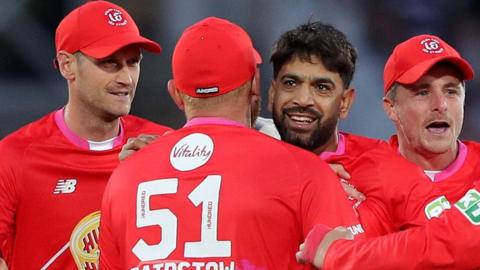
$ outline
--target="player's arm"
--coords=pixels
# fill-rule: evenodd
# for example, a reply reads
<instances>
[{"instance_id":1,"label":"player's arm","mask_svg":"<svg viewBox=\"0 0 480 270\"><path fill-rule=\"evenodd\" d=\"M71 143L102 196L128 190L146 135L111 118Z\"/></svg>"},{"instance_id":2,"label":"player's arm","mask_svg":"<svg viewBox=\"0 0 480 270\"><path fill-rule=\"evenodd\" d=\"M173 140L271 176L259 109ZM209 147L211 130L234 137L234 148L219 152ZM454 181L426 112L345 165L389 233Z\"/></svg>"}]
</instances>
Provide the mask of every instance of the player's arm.
<instances>
[{"instance_id":1,"label":"player's arm","mask_svg":"<svg viewBox=\"0 0 480 270\"><path fill-rule=\"evenodd\" d=\"M6 242L11 236L14 230L14 223L17 204L17 192L16 183L19 171L18 167L22 163L20 158L18 158L15 152L12 152L12 149L7 147L5 141L0 141L0 151L3 155L0 155L0 259L4 259L8 252Z\"/></svg>"},{"instance_id":2,"label":"player's arm","mask_svg":"<svg viewBox=\"0 0 480 270\"><path fill-rule=\"evenodd\" d=\"M110 190L110 184L116 172L114 172L107 185L102 199L101 212L100 224L99 245L100 254L99 265L99 269L116 270L120 270L124 268L119 263L121 256L119 250L116 243L118 239L119 235L114 233L114 223L112 219L112 214L111 199L112 193Z\"/></svg>"},{"instance_id":3,"label":"player's arm","mask_svg":"<svg viewBox=\"0 0 480 270\"><path fill-rule=\"evenodd\" d=\"M480 249L480 193L478 188L469 191L453 208L444 212L441 217L430 220L425 226L413 228L379 237L363 239L352 241L339 240L315 247L314 245L304 246L304 251L297 255L302 260L316 263L317 267L324 269L357 269L362 267L370 269L437 269L441 268L456 269L478 269L480 265L480 258L477 254ZM316 255L321 258L308 259L305 255L309 249L313 249Z\"/></svg>"},{"instance_id":4,"label":"player's arm","mask_svg":"<svg viewBox=\"0 0 480 270\"><path fill-rule=\"evenodd\" d=\"M8 270L8 268L5 261L1 258L0 259L0 270Z\"/></svg>"}]
</instances>

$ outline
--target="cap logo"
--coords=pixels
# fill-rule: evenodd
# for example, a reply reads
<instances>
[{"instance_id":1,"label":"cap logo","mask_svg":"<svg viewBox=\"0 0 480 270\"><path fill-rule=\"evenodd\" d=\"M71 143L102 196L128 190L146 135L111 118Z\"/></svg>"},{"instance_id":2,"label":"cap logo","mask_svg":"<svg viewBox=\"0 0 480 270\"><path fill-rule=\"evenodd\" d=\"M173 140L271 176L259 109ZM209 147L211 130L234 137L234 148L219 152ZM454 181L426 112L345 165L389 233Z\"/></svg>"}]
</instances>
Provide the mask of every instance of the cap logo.
<instances>
[{"instance_id":1,"label":"cap logo","mask_svg":"<svg viewBox=\"0 0 480 270\"><path fill-rule=\"evenodd\" d=\"M112 8L110 8L106 10L104 14L108 17L108 23L113 26L125 26L127 23L127 21L124 17L123 19L122 13L120 10Z\"/></svg>"},{"instance_id":2,"label":"cap logo","mask_svg":"<svg viewBox=\"0 0 480 270\"><path fill-rule=\"evenodd\" d=\"M437 39L431 38L427 38L423 40L422 39L421 43L423 46L422 51L429 54L439 54L443 52L444 50L444 49L441 44Z\"/></svg>"},{"instance_id":3,"label":"cap logo","mask_svg":"<svg viewBox=\"0 0 480 270\"><path fill-rule=\"evenodd\" d=\"M170 162L172 166L176 169L180 171L188 171L193 170L203 165L209 161L213 153L214 147L213 141L210 136L202 133L194 133L188 135L184 137L174 145L171 151L170 156Z\"/></svg>"},{"instance_id":4,"label":"cap logo","mask_svg":"<svg viewBox=\"0 0 480 270\"><path fill-rule=\"evenodd\" d=\"M217 93L219 92L219 88L217 87L211 87L209 88L197 88L196 90L196 94L208 94Z\"/></svg>"}]
</instances>

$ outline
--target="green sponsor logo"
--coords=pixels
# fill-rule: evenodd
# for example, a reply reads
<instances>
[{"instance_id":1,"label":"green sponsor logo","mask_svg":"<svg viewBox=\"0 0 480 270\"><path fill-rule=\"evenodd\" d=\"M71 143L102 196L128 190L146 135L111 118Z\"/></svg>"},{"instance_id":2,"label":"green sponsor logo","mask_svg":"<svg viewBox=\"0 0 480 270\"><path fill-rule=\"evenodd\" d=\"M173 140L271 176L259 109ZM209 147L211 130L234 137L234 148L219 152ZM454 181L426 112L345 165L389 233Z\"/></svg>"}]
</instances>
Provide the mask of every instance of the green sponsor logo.
<instances>
[{"instance_id":1,"label":"green sponsor logo","mask_svg":"<svg viewBox=\"0 0 480 270\"><path fill-rule=\"evenodd\" d=\"M455 202L455 206L472 224L476 225L480 225L480 192L474 189L470 189L456 204Z\"/></svg>"},{"instance_id":2,"label":"green sponsor logo","mask_svg":"<svg viewBox=\"0 0 480 270\"><path fill-rule=\"evenodd\" d=\"M439 217L442 212L446 209L450 209L452 207L451 206L449 202L446 198L445 196L442 196L437 198L428 204L425 208L425 213L428 219L430 219L434 217Z\"/></svg>"}]
</instances>

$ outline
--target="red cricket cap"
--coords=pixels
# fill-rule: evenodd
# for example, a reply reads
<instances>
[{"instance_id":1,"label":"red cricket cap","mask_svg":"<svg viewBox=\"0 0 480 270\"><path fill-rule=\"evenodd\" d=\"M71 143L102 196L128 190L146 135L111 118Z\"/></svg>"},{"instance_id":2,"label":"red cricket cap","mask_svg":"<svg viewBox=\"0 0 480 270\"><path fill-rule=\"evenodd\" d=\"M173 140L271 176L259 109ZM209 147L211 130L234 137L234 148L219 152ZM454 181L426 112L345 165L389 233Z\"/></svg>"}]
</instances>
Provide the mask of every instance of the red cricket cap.
<instances>
[{"instance_id":1,"label":"red cricket cap","mask_svg":"<svg viewBox=\"0 0 480 270\"><path fill-rule=\"evenodd\" d=\"M385 65L384 72L384 94L388 91L395 82L403 84L410 84L414 83L428 71L431 67L440 62L445 61L449 62L457 66L463 75L463 80L471 80L474 76L474 72L472 66L451 46L437 36L424 34L413 37L397 45L388 59Z\"/></svg>"},{"instance_id":2,"label":"red cricket cap","mask_svg":"<svg viewBox=\"0 0 480 270\"><path fill-rule=\"evenodd\" d=\"M249 36L242 28L226 20L214 17L209 17L196 23L185 30L179 40L173 53L172 64L173 78L177 88L189 96L194 97L208 97L222 95L235 89L254 77L257 65L261 63L262 59L255 49Z\"/></svg>"},{"instance_id":3,"label":"red cricket cap","mask_svg":"<svg viewBox=\"0 0 480 270\"><path fill-rule=\"evenodd\" d=\"M63 50L72 53L79 51L93 58L104 58L114 53L127 45L136 44L145 49L152 52L157 53L161 53L161 48L159 44L141 36L138 28L135 22L125 9L112 3L105 1L89 1L70 12L59 24L56 31L55 43L57 52Z\"/></svg>"}]
</instances>

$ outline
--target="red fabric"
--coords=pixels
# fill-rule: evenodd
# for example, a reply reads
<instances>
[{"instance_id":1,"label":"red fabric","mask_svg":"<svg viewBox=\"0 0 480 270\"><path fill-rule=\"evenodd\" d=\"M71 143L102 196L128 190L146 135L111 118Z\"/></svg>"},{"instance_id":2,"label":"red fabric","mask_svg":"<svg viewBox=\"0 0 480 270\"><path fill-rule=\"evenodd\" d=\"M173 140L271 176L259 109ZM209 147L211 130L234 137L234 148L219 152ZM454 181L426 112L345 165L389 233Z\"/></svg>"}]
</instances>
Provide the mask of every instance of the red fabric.
<instances>
[{"instance_id":1,"label":"red fabric","mask_svg":"<svg viewBox=\"0 0 480 270\"><path fill-rule=\"evenodd\" d=\"M307 262L312 263L314 262L315 257L318 247L325 236L328 232L332 230L331 227L326 226L322 224L318 224L314 226L314 227L308 234L305 240L305 254L304 258Z\"/></svg>"},{"instance_id":2,"label":"red fabric","mask_svg":"<svg viewBox=\"0 0 480 270\"><path fill-rule=\"evenodd\" d=\"M456 206L444 212L441 217L432 219L423 227L417 227L380 237L360 240L355 242L339 240L332 244L327 253L323 269L345 270L350 269L416 269L420 270L451 269L480 269L480 257L478 253L480 246L480 227L478 223L472 223ZM476 200L471 209L479 211L480 201ZM475 185L478 186L478 180Z\"/></svg>"},{"instance_id":3,"label":"red fabric","mask_svg":"<svg viewBox=\"0 0 480 270\"><path fill-rule=\"evenodd\" d=\"M357 269L362 268L375 269L480 269L480 258L477 254L480 247L480 226L471 222L455 205L451 210L446 210L439 218L435 218L427 222L424 226L413 226L406 230L376 238L361 240L354 243L340 240L331 245L325 259L324 269ZM463 198L468 191L474 188L478 191L480 175L480 144L472 142L464 142L468 150L467 156L463 165L447 179L434 184L452 203ZM478 204L473 204L470 214L474 213ZM395 146L397 138L393 137L390 142Z\"/></svg>"},{"instance_id":4,"label":"red fabric","mask_svg":"<svg viewBox=\"0 0 480 270\"><path fill-rule=\"evenodd\" d=\"M245 127L206 124L187 127L170 133L123 162L114 172L106 189L102 204L100 248L100 266L104 269L131 269L140 265L150 265L150 270L163 264L188 265L233 265L241 269L263 269L288 270L309 268L296 262L295 255L300 244L315 224L321 223L333 227L341 225L348 227L359 223L354 214L335 175L326 164L313 154L282 142ZM202 233L211 237L202 241L211 243L215 239L230 243L218 250L228 252L220 256L218 252L208 253L212 248L201 249L195 255L188 255L191 250L187 244L201 241ZM184 172L173 166L179 157L188 161L184 165L196 164L201 160L206 162L199 167ZM162 245L165 255L152 251L152 261L140 263L139 256L143 256L156 245ZM132 251L141 238L150 246L138 253ZM193 135L210 138L212 143L197 140L186 143ZM155 224L159 219L154 220L153 215L164 216L164 225ZM152 225L141 225L148 220L153 221ZM141 188L148 184L153 186L147 189ZM216 187L210 180L218 181ZM205 193L207 189L213 193ZM156 194L149 196L149 192Z\"/></svg>"},{"instance_id":5,"label":"red fabric","mask_svg":"<svg viewBox=\"0 0 480 270\"><path fill-rule=\"evenodd\" d=\"M382 141L345 133L343 133L345 145L345 152L340 155L332 155L326 161L330 163L341 163L351 176L350 183L367 197L357 208L362 226L365 231L364 237L377 236L396 231L409 227L424 224L426 220L424 206L441 195L419 167L406 160L393 150L390 145ZM352 201L352 205L357 202Z\"/></svg>"},{"instance_id":6,"label":"red fabric","mask_svg":"<svg viewBox=\"0 0 480 270\"><path fill-rule=\"evenodd\" d=\"M3 139L0 143L0 200L0 245L10 270L39 269L44 265L69 242L75 226L84 218L100 209L103 190L111 173L118 163L118 154L121 148L120 146L108 151L91 151L79 148L66 139L57 127L52 113L22 128ZM163 134L167 128L133 116L127 116L122 119L125 130L125 139L143 133L152 133ZM56 258L48 269L78 269L68 247ZM79 238L79 246L85 240L85 252L93 252L98 246L98 226L90 228L89 234Z\"/></svg>"}]
</instances>

